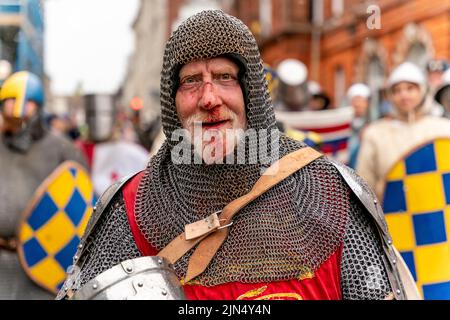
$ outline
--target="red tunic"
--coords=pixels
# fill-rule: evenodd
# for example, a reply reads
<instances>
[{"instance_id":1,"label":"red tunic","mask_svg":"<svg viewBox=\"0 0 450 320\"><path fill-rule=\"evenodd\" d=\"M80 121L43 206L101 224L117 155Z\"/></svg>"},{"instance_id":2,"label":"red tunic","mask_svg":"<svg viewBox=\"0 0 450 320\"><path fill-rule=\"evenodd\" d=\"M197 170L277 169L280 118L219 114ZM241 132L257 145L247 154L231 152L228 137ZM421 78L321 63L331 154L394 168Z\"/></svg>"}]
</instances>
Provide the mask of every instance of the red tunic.
<instances>
[{"instance_id":1,"label":"red tunic","mask_svg":"<svg viewBox=\"0 0 450 320\"><path fill-rule=\"evenodd\" d=\"M341 296L340 275L340 266L342 247L341 245L315 272L313 275L304 279L293 279L286 281L282 281L258 283L249 283L231 282L210 287L198 285L185 284L183 287L187 299L192 300L263 300L285 299L298 300L339 300L343 297ZM129 223L137 246L143 256L152 256L157 255L158 251L148 243L140 231L135 220L134 211L134 207L137 189L143 173L142 172L126 183L123 189L123 195Z\"/></svg>"}]
</instances>

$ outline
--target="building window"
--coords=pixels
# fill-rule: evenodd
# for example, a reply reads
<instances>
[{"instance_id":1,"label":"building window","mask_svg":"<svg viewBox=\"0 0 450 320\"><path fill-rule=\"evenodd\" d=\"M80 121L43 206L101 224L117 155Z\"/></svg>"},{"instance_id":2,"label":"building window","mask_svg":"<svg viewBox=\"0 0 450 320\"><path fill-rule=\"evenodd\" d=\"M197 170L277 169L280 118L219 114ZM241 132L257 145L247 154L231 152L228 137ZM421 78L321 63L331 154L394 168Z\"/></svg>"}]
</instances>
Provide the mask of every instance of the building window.
<instances>
[{"instance_id":1,"label":"building window","mask_svg":"<svg viewBox=\"0 0 450 320\"><path fill-rule=\"evenodd\" d=\"M414 42L411 46L408 51L405 60L413 63L420 67L421 69L425 70L426 64L428 60L427 51L425 45L419 42Z\"/></svg>"},{"instance_id":2,"label":"building window","mask_svg":"<svg viewBox=\"0 0 450 320\"><path fill-rule=\"evenodd\" d=\"M374 56L370 58L367 70L367 77L366 82L371 92L370 107L369 116L371 121L375 120L379 118L383 112L380 110L380 106L383 101L382 93L384 81L384 69L381 61L378 56Z\"/></svg>"},{"instance_id":3,"label":"building window","mask_svg":"<svg viewBox=\"0 0 450 320\"><path fill-rule=\"evenodd\" d=\"M343 66L337 66L334 73L334 98L335 106L337 107L341 106L341 104L345 95L346 86L345 77L345 73L342 67Z\"/></svg>"},{"instance_id":4,"label":"building window","mask_svg":"<svg viewBox=\"0 0 450 320\"><path fill-rule=\"evenodd\" d=\"M264 38L270 35L272 27L272 0L259 0L259 12L261 27L261 34Z\"/></svg>"},{"instance_id":5,"label":"building window","mask_svg":"<svg viewBox=\"0 0 450 320\"><path fill-rule=\"evenodd\" d=\"M323 0L315 0L313 1L312 2L312 21L314 25L321 25L323 24L324 16L324 5Z\"/></svg>"},{"instance_id":6,"label":"building window","mask_svg":"<svg viewBox=\"0 0 450 320\"><path fill-rule=\"evenodd\" d=\"M344 0L332 0L331 5L332 15L335 16L340 16L343 14L344 10Z\"/></svg>"}]
</instances>

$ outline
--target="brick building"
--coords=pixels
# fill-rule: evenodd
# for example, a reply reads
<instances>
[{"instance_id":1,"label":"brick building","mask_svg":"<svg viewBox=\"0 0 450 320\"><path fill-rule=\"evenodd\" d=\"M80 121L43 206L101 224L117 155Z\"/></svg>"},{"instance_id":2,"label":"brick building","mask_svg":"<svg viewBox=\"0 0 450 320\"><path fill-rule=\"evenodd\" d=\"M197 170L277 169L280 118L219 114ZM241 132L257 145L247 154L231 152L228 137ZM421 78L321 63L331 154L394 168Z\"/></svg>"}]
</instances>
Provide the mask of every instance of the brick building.
<instances>
[{"instance_id":1,"label":"brick building","mask_svg":"<svg viewBox=\"0 0 450 320\"><path fill-rule=\"evenodd\" d=\"M386 77L394 66L405 60L412 60L423 67L429 58L450 58L450 0L380 0L376 1L358 0L247 0L243 1L233 0L217 0L210 3L218 4L226 11L238 17L248 25L255 35L259 43L264 61L275 67L284 58L297 58L308 66L310 80L317 80L330 96L334 104L339 104L347 88L355 81L365 81L375 93L383 85ZM191 0L169 0L169 21L175 19L179 8L195 1Z\"/></svg>"}]
</instances>

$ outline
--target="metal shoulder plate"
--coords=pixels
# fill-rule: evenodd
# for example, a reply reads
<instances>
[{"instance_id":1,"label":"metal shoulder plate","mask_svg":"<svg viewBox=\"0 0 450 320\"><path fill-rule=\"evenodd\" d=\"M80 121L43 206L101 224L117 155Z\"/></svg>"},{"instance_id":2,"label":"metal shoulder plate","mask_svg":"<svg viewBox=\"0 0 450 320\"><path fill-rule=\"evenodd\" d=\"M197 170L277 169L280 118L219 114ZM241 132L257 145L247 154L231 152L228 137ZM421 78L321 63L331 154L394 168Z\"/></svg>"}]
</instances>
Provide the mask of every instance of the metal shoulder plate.
<instances>
[{"instance_id":1,"label":"metal shoulder plate","mask_svg":"<svg viewBox=\"0 0 450 320\"><path fill-rule=\"evenodd\" d=\"M383 210L375 194L361 178L350 168L340 163L333 160L329 160L338 171L344 180L366 209L369 214L369 218L375 223L377 230L379 234L384 253L383 261L386 268L390 283L393 290L394 297L398 300L402 300L406 298L405 291L401 277L397 267L397 258L384 216Z\"/></svg>"}]
</instances>

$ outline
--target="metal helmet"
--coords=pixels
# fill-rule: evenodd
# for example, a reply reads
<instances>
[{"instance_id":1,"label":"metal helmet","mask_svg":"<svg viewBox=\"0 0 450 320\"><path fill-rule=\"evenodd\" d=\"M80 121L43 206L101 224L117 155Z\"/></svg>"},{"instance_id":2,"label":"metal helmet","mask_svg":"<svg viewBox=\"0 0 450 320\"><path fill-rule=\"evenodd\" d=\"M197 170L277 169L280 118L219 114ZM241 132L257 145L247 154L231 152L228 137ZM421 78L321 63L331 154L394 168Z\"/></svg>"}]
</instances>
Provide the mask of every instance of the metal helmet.
<instances>
[{"instance_id":1,"label":"metal helmet","mask_svg":"<svg viewBox=\"0 0 450 320\"><path fill-rule=\"evenodd\" d=\"M297 110L306 106L310 98L310 94L308 90L308 81L307 83L308 72L307 68L301 61L294 59L285 59L277 66L277 71L280 81L280 97L289 109Z\"/></svg>"},{"instance_id":2,"label":"metal helmet","mask_svg":"<svg viewBox=\"0 0 450 320\"><path fill-rule=\"evenodd\" d=\"M450 68L448 61L444 59L433 59L429 61L426 66L426 69L428 73L433 72L444 72Z\"/></svg>"},{"instance_id":3,"label":"metal helmet","mask_svg":"<svg viewBox=\"0 0 450 320\"><path fill-rule=\"evenodd\" d=\"M371 94L370 92L370 88L366 85L362 83L355 83L348 89L347 94L348 99L351 100L353 97L358 96L368 99L369 98Z\"/></svg>"},{"instance_id":4,"label":"metal helmet","mask_svg":"<svg viewBox=\"0 0 450 320\"><path fill-rule=\"evenodd\" d=\"M15 99L15 102L13 110L13 116L17 118L22 118L24 114L26 101L33 101L42 107L44 100L44 89L41 81L37 75L27 71L21 71L13 74L5 80L0 92L0 100L3 101L7 99Z\"/></svg>"},{"instance_id":5,"label":"metal helmet","mask_svg":"<svg viewBox=\"0 0 450 320\"><path fill-rule=\"evenodd\" d=\"M418 66L410 62L404 62L395 68L390 75L387 83L389 88L391 88L395 85L401 82L408 82L416 84L422 87L426 86L426 81L425 76Z\"/></svg>"}]
</instances>

